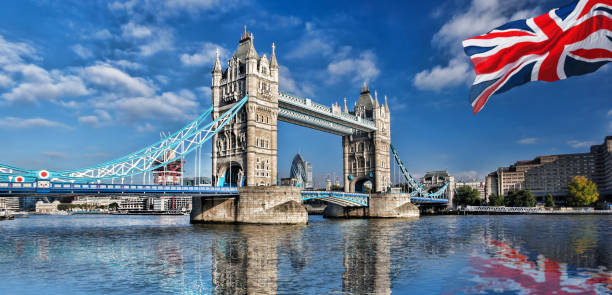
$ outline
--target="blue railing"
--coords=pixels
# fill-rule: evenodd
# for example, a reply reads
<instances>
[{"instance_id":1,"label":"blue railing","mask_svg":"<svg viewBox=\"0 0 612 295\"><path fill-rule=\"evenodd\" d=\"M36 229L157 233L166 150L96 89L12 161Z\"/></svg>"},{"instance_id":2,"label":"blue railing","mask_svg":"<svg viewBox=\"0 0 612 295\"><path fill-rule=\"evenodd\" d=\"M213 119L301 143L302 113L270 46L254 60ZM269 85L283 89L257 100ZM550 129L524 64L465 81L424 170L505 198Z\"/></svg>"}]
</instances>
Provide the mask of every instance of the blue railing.
<instances>
[{"instance_id":1,"label":"blue railing","mask_svg":"<svg viewBox=\"0 0 612 295\"><path fill-rule=\"evenodd\" d=\"M344 206L360 207L369 205L369 194L351 193L340 192L326 191L302 191L302 201L314 199L321 199L335 203Z\"/></svg>"},{"instance_id":2,"label":"blue railing","mask_svg":"<svg viewBox=\"0 0 612 295\"><path fill-rule=\"evenodd\" d=\"M0 182L0 195L25 194L113 194L121 193L122 194L174 194L197 195L234 195L238 194L238 189L234 187L198 186L168 185L119 184L101 184L50 182L30 182L26 183L4 182Z\"/></svg>"}]
</instances>

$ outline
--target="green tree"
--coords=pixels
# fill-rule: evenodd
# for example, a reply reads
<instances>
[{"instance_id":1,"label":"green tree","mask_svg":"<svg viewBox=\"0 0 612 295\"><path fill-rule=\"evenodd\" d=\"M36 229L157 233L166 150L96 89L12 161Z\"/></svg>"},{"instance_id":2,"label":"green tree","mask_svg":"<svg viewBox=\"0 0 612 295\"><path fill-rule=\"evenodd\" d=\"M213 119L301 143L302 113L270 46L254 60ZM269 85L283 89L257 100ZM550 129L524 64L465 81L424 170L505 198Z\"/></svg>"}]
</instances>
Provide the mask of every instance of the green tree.
<instances>
[{"instance_id":1,"label":"green tree","mask_svg":"<svg viewBox=\"0 0 612 295\"><path fill-rule=\"evenodd\" d=\"M492 206L504 206L504 197L501 195L495 194L491 194L489 197L489 205Z\"/></svg>"},{"instance_id":2,"label":"green tree","mask_svg":"<svg viewBox=\"0 0 612 295\"><path fill-rule=\"evenodd\" d=\"M583 176L575 176L572 180L568 185L569 196L567 199L567 204L570 206L588 206L592 204L598 200L599 195L596 184L590 180Z\"/></svg>"},{"instance_id":3,"label":"green tree","mask_svg":"<svg viewBox=\"0 0 612 295\"><path fill-rule=\"evenodd\" d=\"M480 205L482 200L481 200L479 191L471 187L467 186L463 186L456 189L456 194L454 200L457 205L467 205L478 206Z\"/></svg>"},{"instance_id":4,"label":"green tree","mask_svg":"<svg viewBox=\"0 0 612 295\"><path fill-rule=\"evenodd\" d=\"M553 194L547 193L545 196L545 206L548 207L554 207L555 203L554 204L554 199L552 195Z\"/></svg>"},{"instance_id":5,"label":"green tree","mask_svg":"<svg viewBox=\"0 0 612 295\"><path fill-rule=\"evenodd\" d=\"M522 190L518 191L511 191L505 199L505 205L511 207L532 207L536 204L536 200L532 193L528 190Z\"/></svg>"},{"instance_id":6,"label":"green tree","mask_svg":"<svg viewBox=\"0 0 612 295\"><path fill-rule=\"evenodd\" d=\"M112 202L114 203L109 204L109 210L113 211L117 211L119 206L116 202Z\"/></svg>"}]
</instances>

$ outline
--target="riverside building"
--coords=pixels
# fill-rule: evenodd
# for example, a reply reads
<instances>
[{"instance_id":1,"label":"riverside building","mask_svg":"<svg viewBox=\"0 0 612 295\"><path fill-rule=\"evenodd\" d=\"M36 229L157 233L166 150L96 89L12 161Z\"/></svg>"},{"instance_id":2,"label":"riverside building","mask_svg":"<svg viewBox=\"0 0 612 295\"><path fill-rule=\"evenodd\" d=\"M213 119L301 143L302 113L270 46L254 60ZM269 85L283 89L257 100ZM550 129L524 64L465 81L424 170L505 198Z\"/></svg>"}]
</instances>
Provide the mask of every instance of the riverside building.
<instances>
[{"instance_id":1,"label":"riverside building","mask_svg":"<svg viewBox=\"0 0 612 295\"><path fill-rule=\"evenodd\" d=\"M568 195L567 184L576 176L584 176L594 182L597 186L601 196L612 195L612 136L607 136L602 145L592 145L588 153L582 153L539 156L532 160L520 161L508 167L501 167L487 176L486 181L486 192L487 198L492 194L506 195L510 192L523 189L530 190L539 200L548 193L558 197Z\"/></svg>"}]
</instances>

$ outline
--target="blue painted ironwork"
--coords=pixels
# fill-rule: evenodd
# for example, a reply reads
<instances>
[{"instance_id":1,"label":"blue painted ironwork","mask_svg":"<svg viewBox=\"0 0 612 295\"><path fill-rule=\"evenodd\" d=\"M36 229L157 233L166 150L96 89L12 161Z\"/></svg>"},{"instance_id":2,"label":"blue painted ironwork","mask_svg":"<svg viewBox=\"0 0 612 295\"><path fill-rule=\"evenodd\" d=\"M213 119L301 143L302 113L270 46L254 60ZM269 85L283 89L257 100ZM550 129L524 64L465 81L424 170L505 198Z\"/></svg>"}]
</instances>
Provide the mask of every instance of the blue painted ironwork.
<instances>
[{"instance_id":1,"label":"blue painted ironwork","mask_svg":"<svg viewBox=\"0 0 612 295\"><path fill-rule=\"evenodd\" d=\"M445 183L445 185L436 191L431 193L424 189L423 185L408 172L405 166L401 160L396 150L393 145L390 145L391 150L395 160L402 174L407 181L409 185L414 191L410 193L411 195L411 201L414 203L448 203L448 199L447 199L442 196L448 187L448 183Z\"/></svg>"},{"instance_id":2,"label":"blue painted ironwork","mask_svg":"<svg viewBox=\"0 0 612 295\"><path fill-rule=\"evenodd\" d=\"M49 171L49 179L70 180L96 182L107 179L123 178L151 171L183 158L209 140L231 120L248 100L248 94L242 99L237 102L227 111L211 122L206 123L212 111L212 107L196 119L185 126L178 131L152 145L133 153L117 159L91 167L81 169L62 171ZM39 171L23 169L0 164L0 181L7 181L16 176L23 176L29 181L37 180Z\"/></svg>"},{"instance_id":3,"label":"blue painted ironwork","mask_svg":"<svg viewBox=\"0 0 612 295\"><path fill-rule=\"evenodd\" d=\"M375 122L352 114L343 112L338 108L336 111L332 108L316 103L307 98L301 98L291 94L283 92L279 92L278 98L279 106L279 120L285 121L340 135L348 135L353 134L357 131L372 132L377 130Z\"/></svg>"},{"instance_id":4,"label":"blue painted ironwork","mask_svg":"<svg viewBox=\"0 0 612 295\"><path fill-rule=\"evenodd\" d=\"M60 182L37 181L37 182L20 183L10 182L0 182L0 196L47 195L101 195L124 194L157 195L192 195L196 196L219 195L238 195L238 189L234 187L196 186L164 185L121 184L74 183Z\"/></svg>"},{"instance_id":5,"label":"blue painted ironwork","mask_svg":"<svg viewBox=\"0 0 612 295\"><path fill-rule=\"evenodd\" d=\"M337 204L344 207L367 207L369 203L369 194L350 193L331 191L302 191L302 201L314 199L320 199L329 202Z\"/></svg>"}]
</instances>

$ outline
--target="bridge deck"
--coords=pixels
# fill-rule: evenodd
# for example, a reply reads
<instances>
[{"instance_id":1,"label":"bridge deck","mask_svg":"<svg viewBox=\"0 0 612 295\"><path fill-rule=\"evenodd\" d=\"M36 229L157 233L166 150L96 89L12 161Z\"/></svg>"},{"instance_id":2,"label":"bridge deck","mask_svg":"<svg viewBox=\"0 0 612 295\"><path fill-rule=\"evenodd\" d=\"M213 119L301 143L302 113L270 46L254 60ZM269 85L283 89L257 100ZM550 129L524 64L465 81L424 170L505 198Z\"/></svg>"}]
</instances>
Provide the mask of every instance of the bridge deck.
<instances>
[{"instance_id":1,"label":"bridge deck","mask_svg":"<svg viewBox=\"0 0 612 295\"><path fill-rule=\"evenodd\" d=\"M279 120L340 135L348 135L352 134L357 130L368 132L376 131L377 129L375 122L347 113L338 110L336 111L329 107L313 102L307 98L302 98L286 93L281 92L278 97L279 107Z\"/></svg>"},{"instance_id":2,"label":"bridge deck","mask_svg":"<svg viewBox=\"0 0 612 295\"><path fill-rule=\"evenodd\" d=\"M0 196L7 195L29 195L33 194L38 195L61 195L82 194L97 195L120 194L134 194L163 195L170 194L175 195L179 194L186 195L198 195L202 196L213 195L238 195L238 189L233 187L195 186L185 186L126 184L93 184L71 183L64 183L46 182L41 184L37 183L22 183L0 182Z\"/></svg>"},{"instance_id":3,"label":"bridge deck","mask_svg":"<svg viewBox=\"0 0 612 295\"><path fill-rule=\"evenodd\" d=\"M198 196L204 197L211 196L238 196L238 188L234 187L200 186L162 185L120 184L98 184L76 183L54 182L26 182L22 183L10 182L0 182L0 196L23 196L27 195L31 196L70 195L127 195L132 194L153 195L175 195ZM369 204L369 194L337 192L333 191L301 191L302 201L316 199L336 204L345 207L367 207ZM448 204L448 199L434 198L411 197L411 202L418 204Z\"/></svg>"}]
</instances>

